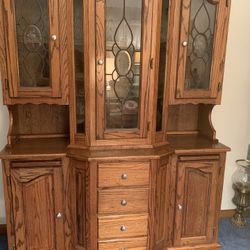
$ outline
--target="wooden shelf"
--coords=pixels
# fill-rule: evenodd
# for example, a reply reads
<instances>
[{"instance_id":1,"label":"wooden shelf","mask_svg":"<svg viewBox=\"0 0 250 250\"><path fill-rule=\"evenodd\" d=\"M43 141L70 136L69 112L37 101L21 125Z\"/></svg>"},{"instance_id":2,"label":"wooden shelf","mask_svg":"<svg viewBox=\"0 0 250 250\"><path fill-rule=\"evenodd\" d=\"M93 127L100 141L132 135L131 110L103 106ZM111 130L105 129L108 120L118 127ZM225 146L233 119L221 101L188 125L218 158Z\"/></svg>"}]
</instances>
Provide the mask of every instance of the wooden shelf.
<instances>
[{"instance_id":1,"label":"wooden shelf","mask_svg":"<svg viewBox=\"0 0 250 250\"><path fill-rule=\"evenodd\" d=\"M28 157L32 157L36 158L38 157L42 157L42 159L48 159L52 157L61 157L66 156L66 150L68 143L68 139L66 138L41 138L37 139L21 139L19 140L11 147L6 146L0 153L0 158L3 159L24 159Z\"/></svg>"},{"instance_id":2,"label":"wooden shelf","mask_svg":"<svg viewBox=\"0 0 250 250\"><path fill-rule=\"evenodd\" d=\"M199 154L203 153L205 154L218 153L230 151L230 148L216 141L213 141L202 136L198 134L196 135L168 135L167 139L170 144L170 146L174 149L176 154L194 154L198 153Z\"/></svg>"}]
</instances>

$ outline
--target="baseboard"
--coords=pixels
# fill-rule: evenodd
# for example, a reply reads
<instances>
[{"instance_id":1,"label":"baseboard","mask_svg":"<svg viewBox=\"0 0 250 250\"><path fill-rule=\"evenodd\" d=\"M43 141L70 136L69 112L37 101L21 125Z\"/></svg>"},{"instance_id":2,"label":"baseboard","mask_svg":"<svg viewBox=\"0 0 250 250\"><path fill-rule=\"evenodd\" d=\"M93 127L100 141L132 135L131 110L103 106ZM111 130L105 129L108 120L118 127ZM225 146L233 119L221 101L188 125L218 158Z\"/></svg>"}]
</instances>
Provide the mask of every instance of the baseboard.
<instances>
[{"instance_id":1,"label":"baseboard","mask_svg":"<svg viewBox=\"0 0 250 250\"><path fill-rule=\"evenodd\" d=\"M234 215L235 211L234 209L231 209L227 210L221 210L220 213L220 218L230 218ZM250 216L250 209L246 209L248 210L243 214L248 217Z\"/></svg>"},{"instance_id":2,"label":"baseboard","mask_svg":"<svg viewBox=\"0 0 250 250\"><path fill-rule=\"evenodd\" d=\"M4 235L5 234L6 236L7 232L7 228L6 224L0 224L0 235Z\"/></svg>"}]
</instances>

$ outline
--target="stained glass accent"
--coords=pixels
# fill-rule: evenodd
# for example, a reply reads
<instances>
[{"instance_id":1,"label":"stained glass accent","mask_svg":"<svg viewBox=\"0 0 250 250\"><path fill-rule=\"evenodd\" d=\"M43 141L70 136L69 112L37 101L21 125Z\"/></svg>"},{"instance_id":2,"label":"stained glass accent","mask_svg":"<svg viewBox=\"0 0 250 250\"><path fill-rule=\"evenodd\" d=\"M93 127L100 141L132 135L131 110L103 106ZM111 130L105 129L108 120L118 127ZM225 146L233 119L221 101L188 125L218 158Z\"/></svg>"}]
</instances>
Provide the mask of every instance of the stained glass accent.
<instances>
[{"instance_id":1,"label":"stained glass accent","mask_svg":"<svg viewBox=\"0 0 250 250\"><path fill-rule=\"evenodd\" d=\"M84 63L83 40L83 1L81 0L74 0L74 51L75 63L74 67L75 79L76 103L76 122L77 120L76 129L77 133L84 133L85 131L85 111L84 113L85 108L84 87Z\"/></svg>"},{"instance_id":2,"label":"stained glass accent","mask_svg":"<svg viewBox=\"0 0 250 250\"><path fill-rule=\"evenodd\" d=\"M215 25L216 5L212 4L207 0L192 0L191 5L190 19L189 30L189 36L186 68L185 85L185 89L208 89L210 85L210 78L212 58L213 51L214 31Z\"/></svg>"},{"instance_id":3,"label":"stained glass accent","mask_svg":"<svg viewBox=\"0 0 250 250\"><path fill-rule=\"evenodd\" d=\"M106 0L106 59L105 70L106 94L105 98L106 110L106 128L138 128L138 122L139 95L140 83L141 59L141 22L142 0Z\"/></svg>"},{"instance_id":4,"label":"stained glass accent","mask_svg":"<svg viewBox=\"0 0 250 250\"><path fill-rule=\"evenodd\" d=\"M167 0L163 0L162 7L161 25L160 42L160 59L159 63L158 84L158 91L157 104L156 131L161 131L162 129L162 122L163 102L164 96L165 80L167 57L167 44L168 24L168 15L169 1Z\"/></svg>"},{"instance_id":5,"label":"stained glass accent","mask_svg":"<svg viewBox=\"0 0 250 250\"><path fill-rule=\"evenodd\" d=\"M48 0L15 0L16 30L17 37L18 57L19 71L20 83L20 87L50 87L50 75L49 40L49 29L48 6Z\"/></svg>"}]
</instances>

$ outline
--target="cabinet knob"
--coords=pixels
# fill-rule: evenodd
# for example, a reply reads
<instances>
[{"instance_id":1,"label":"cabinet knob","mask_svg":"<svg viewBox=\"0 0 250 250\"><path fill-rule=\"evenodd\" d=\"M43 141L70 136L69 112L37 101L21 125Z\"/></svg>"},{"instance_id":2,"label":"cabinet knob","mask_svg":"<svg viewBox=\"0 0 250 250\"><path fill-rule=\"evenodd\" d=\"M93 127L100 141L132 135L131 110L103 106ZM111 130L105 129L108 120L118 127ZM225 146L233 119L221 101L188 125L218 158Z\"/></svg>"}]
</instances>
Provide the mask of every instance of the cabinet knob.
<instances>
[{"instance_id":1,"label":"cabinet knob","mask_svg":"<svg viewBox=\"0 0 250 250\"><path fill-rule=\"evenodd\" d=\"M184 207L180 204L177 205L178 210L182 210L183 208Z\"/></svg>"},{"instance_id":2,"label":"cabinet knob","mask_svg":"<svg viewBox=\"0 0 250 250\"><path fill-rule=\"evenodd\" d=\"M103 65L104 64L104 60L100 59L98 61L98 65Z\"/></svg>"},{"instance_id":3,"label":"cabinet knob","mask_svg":"<svg viewBox=\"0 0 250 250\"><path fill-rule=\"evenodd\" d=\"M128 179L128 175L125 173L121 175L121 177L123 180L127 180Z\"/></svg>"},{"instance_id":4,"label":"cabinet knob","mask_svg":"<svg viewBox=\"0 0 250 250\"><path fill-rule=\"evenodd\" d=\"M56 214L56 219L61 219L62 217L62 213L60 212Z\"/></svg>"},{"instance_id":5,"label":"cabinet knob","mask_svg":"<svg viewBox=\"0 0 250 250\"><path fill-rule=\"evenodd\" d=\"M182 45L183 47L187 47L188 45L188 41L183 41Z\"/></svg>"},{"instance_id":6,"label":"cabinet knob","mask_svg":"<svg viewBox=\"0 0 250 250\"><path fill-rule=\"evenodd\" d=\"M126 206L127 205L127 201L126 200L122 200L121 203L122 206Z\"/></svg>"},{"instance_id":7,"label":"cabinet knob","mask_svg":"<svg viewBox=\"0 0 250 250\"><path fill-rule=\"evenodd\" d=\"M124 226L126 225L123 225L120 227L120 231L124 232L128 229Z\"/></svg>"},{"instance_id":8,"label":"cabinet knob","mask_svg":"<svg viewBox=\"0 0 250 250\"><path fill-rule=\"evenodd\" d=\"M54 41L56 41L57 37L55 34L51 36L51 40Z\"/></svg>"}]
</instances>

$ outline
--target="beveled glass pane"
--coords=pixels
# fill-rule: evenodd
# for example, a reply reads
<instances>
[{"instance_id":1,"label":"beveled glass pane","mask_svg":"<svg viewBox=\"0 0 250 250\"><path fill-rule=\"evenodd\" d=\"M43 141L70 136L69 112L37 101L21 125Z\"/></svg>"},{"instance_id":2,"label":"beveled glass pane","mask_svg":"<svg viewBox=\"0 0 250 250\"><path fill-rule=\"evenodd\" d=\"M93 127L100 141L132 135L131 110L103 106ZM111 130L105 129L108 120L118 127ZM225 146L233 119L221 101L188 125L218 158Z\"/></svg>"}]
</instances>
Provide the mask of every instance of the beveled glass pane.
<instances>
[{"instance_id":1,"label":"beveled glass pane","mask_svg":"<svg viewBox=\"0 0 250 250\"><path fill-rule=\"evenodd\" d=\"M49 28L48 5L48 0L15 0L16 33L17 38L18 58L19 69L20 87L50 87L50 66L49 43Z\"/></svg>"},{"instance_id":2,"label":"beveled glass pane","mask_svg":"<svg viewBox=\"0 0 250 250\"><path fill-rule=\"evenodd\" d=\"M106 50L105 71L106 93L105 99L106 109L106 128L138 128L138 117L140 80L141 62L141 22L142 0L106 0Z\"/></svg>"},{"instance_id":3,"label":"beveled glass pane","mask_svg":"<svg viewBox=\"0 0 250 250\"><path fill-rule=\"evenodd\" d=\"M84 113L85 108L84 87L84 64L83 41L83 1L81 0L74 0L74 54L75 62L74 66L75 80L76 102L76 120L77 122L76 127L77 133L84 133L85 131L85 111Z\"/></svg>"},{"instance_id":4,"label":"beveled glass pane","mask_svg":"<svg viewBox=\"0 0 250 250\"><path fill-rule=\"evenodd\" d=\"M163 100L164 98L165 80L167 57L167 44L168 24L168 15L169 1L167 0L163 0L162 7L161 25L160 42L160 59L159 63L158 84L158 91L157 102L156 131L161 131L162 129L162 124Z\"/></svg>"},{"instance_id":5,"label":"beveled glass pane","mask_svg":"<svg viewBox=\"0 0 250 250\"><path fill-rule=\"evenodd\" d=\"M186 65L185 86L186 89L209 89L210 85L210 80L212 57L213 51L214 33L215 23L216 9L216 5L211 3L207 0L191 0L191 7L189 25L189 29L188 48Z\"/></svg>"}]
</instances>

